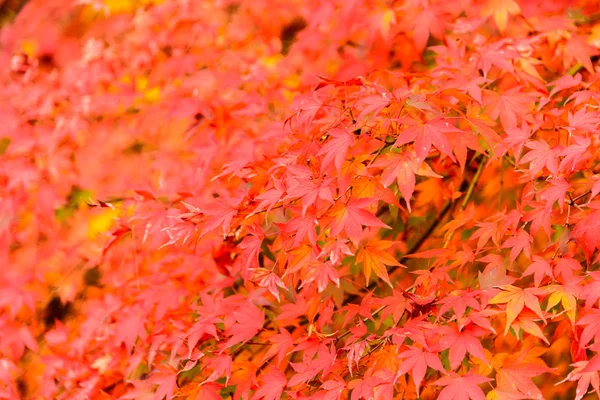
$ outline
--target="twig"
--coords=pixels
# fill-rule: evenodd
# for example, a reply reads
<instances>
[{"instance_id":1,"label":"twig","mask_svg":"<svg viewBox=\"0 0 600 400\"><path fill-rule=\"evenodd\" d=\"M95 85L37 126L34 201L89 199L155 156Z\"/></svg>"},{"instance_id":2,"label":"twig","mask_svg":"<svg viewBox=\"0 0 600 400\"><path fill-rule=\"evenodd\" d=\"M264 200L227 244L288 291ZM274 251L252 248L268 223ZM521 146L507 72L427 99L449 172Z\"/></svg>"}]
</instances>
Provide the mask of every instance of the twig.
<instances>
[{"instance_id":1,"label":"twig","mask_svg":"<svg viewBox=\"0 0 600 400\"><path fill-rule=\"evenodd\" d=\"M474 188L475 188L480 178L487 161L485 157L479 165L477 170L468 188L465 196L461 205L461 210L465 210L474 192ZM454 235L455 231L451 231L444 243L443 248L447 248L450 242Z\"/></svg>"},{"instance_id":2,"label":"twig","mask_svg":"<svg viewBox=\"0 0 600 400\"><path fill-rule=\"evenodd\" d=\"M443 207L439 215L436 219L419 238L409 249L405 254L398 259L400 262L408 258L408 256L418 251L421 247L433 233L445 218L455 202L448 201ZM471 161L482 160L472 181L478 180L483 169L482 164L485 164L487 160L485 154L480 154ZM474 184L465 178L461 183L459 191L467 190L467 196L471 197L474 189L469 187ZM345 303L351 303L356 301L362 297L361 291L348 297ZM377 281L373 281L366 289L368 291L374 290L377 285ZM391 274L401 267L397 266L391 266L387 273Z\"/></svg>"}]
</instances>

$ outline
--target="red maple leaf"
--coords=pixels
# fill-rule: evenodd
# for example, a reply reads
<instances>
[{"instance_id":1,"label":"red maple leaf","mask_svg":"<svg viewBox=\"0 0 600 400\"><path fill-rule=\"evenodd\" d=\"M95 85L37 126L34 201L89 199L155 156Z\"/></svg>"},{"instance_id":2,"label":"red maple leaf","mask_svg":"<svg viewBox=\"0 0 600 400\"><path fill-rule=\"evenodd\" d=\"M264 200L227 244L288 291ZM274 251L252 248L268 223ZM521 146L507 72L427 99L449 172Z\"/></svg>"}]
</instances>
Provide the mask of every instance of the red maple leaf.
<instances>
[{"instance_id":1,"label":"red maple leaf","mask_svg":"<svg viewBox=\"0 0 600 400\"><path fill-rule=\"evenodd\" d=\"M530 175L533 176L545 167L554 175L557 175L558 171L558 166L557 155L554 149L549 146L547 142L542 140L540 141L530 141L524 146L531 150L521 158L519 164L530 163L529 168Z\"/></svg>"},{"instance_id":2,"label":"red maple leaf","mask_svg":"<svg viewBox=\"0 0 600 400\"><path fill-rule=\"evenodd\" d=\"M534 275L534 283L537 288L540 284L544 276L549 276L547 277L553 278L553 274L551 265L543 257L537 256L533 256L533 263L523 272L522 277L528 276L532 274Z\"/></svg>"},{"instance_id":3,"label":"red maple leaf","mask_svg":"<svg viewBox=\"0 0 600 400\"><path fill-rule=\"evenodd\" d=\"M225 347L229 347L247 341L257 334L262 329L264 321L264 315L258 308L248 301L233 313L234 324L225 331L226 334L231 336L227 342Z\"/></svg>"},{"instance_id":4,"label":"red maple leaf","mask_svg":"<svg viewBox=\"0 0 600 400\"><path fill-rule=\"evenodd\" d=\"M517 233L511 238L507 239L501 247L504 248L510 248L510 259L511 263L515 261L518 256L523 251L527 257L531 259L531 243L534 239L523 229L519 229Z\"/></svg>"},{"instance_id":5,"label":"red maple leaf","mask_svg":"<svg viewBox=\"0 0 600 400\"><path fill-rule=\"evenodd\" d=\"M414 141L415 150L419 165L423 162L429 153L432 145L449 157L454 161L456 161L452 153L452 149L444 133L459 131L456 127L442 116L437 116L424 122L409 118L402 118L400 122L404 123L407 127L398 137L395 143L397 147Z\"/></svg>"},{"instance_id":6,"label":"red maple leaf","mask_svg":"<svg viewBox=\"0 0 600 400\"><path fill-rule=\"evenodd\" d=\"M348 148L355 143L355 139L354 135L344 129L339 128L335 128L328 131L328 135L331 137L319 152L318 155L324 155L321 166L321 171L325 171L332 162L340 175L342 164L345 159Z\"/></svg>"},{"instance_id":7,"label":"red maple leaf","mask_svg":"<svg viewBox=\"0 0 600 400\"><path fill-rule=\"evenodd\" d=\"M336 237L343 229L351 241L355 243L359 241L362 231L362 226L379 227L391 229L392 228L382 222L375 216L365 209L377 199L361 198L359 199L352 199L345 203L339 203L332 208L328 214L334 218L332 223L330 236Z\"/></svg>"},{"instance_id":8,"label":"red maple leaf","mask_svg":"<svg viewBox=\"0 0 600 400\"><path fill-rule=\"evenodd\" d=\"M398 376L402 375L412 370L412 374L413 380L417 389L417 396L419 396L419 389L425 375L428 367L443 373L446 373L438 354L413 346L407 346L411 349L398 354L397 358L404 359L398 370L397 375Z\"/></svg>"},{"instance_id":9,"label":"red maple leaf","mask_svg":"<svg viewBox=\"0 0 600 400\"><path fill-rule=\"evenodd\" d=\"M555 202L558 202L561 211L562 213L565 198L567 192L570 188L570 184L563 178L557 178L550 180L550 186L541 192L540 198L547 201L546 206L547 209L551 209Z\"/></svg>"},{"instance_id":10,"label":"red maple leaf","mask_svg":"<svg viewBox=\"0 0 600 400\"><path fill-rule=\"evenodd\" d=\"M470 399L475 400L485 400L486 398L484 392L479 386L481 384L492 380L476 374L472 371L469 371L466 375L462 376L451 372L449 376L443 377L436 381L433 385L445 386L438 396L438 400L466 400Z\"/></svg>"},{"instance_id":11,"label":"red maple leaf","mask_svg":"<svg viewBox=\"0 0 600 400\"><path fill-rule=\"evenodd\" d=\"M470 325L460 331L458 325L454 324L453 325L440 327L439 332L443 335L440 344L444 349L449 348L450 350L449 355L450 367L454 370L461 364L467 352L483 361L485 363L487 363L483 347L478 337L486 334L490 332L478 326Z\"/></svg>"},{"instance_id":12,"label":"red maple leaf","mask_svg":"<svg viewBox=\"0 0 600 400\"><path fill-rule=\"evenodd\" d=\"M276 369L272 369L270 373L265 374L263 378L264 382L262 386L252 395L251 400L258 400L262 399L267 400L277 400L281 399L284 390L288 382L284 374L280 370Z\"/></svg>"}]
</instances>

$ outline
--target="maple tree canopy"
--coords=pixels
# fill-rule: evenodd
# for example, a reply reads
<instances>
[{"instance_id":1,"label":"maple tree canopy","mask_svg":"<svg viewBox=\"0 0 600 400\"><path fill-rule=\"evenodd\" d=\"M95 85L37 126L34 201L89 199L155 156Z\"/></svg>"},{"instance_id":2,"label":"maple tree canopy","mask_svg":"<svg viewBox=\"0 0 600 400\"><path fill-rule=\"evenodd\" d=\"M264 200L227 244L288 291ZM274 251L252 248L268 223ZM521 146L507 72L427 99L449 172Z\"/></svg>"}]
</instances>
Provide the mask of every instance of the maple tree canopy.
<instances>
[{"instance_id":1,"label":"maple tree canopy","mask_svg":"<svg viewBox=\"0 0 600 400\"><path fill-rule=\"evenodd\" d=\"M600 394L600 14L597 0L321 0L0 0L0 399L232 399L236 400L317 399L592 399Z\"/></svg>"}]
</instances>

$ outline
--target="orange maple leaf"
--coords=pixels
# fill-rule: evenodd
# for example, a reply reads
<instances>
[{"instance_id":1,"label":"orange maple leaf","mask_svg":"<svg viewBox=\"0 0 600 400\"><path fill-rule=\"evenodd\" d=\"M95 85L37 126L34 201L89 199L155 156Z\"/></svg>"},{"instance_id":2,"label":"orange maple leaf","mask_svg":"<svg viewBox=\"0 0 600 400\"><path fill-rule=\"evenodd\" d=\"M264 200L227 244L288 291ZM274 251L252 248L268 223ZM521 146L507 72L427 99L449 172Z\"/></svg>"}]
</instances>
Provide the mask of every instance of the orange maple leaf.
<instances>
[{"instance_id":1,"label":"orange maple leaf","mask_svg":"<svg viewBox=\"0 0 600 400\"><path fill-rule=\"evenodd\" d=\"M390 254L385 250L392 246L395 242L384 240L372 239L360 249L357 255L357 263L363 263L365 276L367 285L368 285L371 272L372 271L380 278L384 280L388 285L392 286L388 275L386 265L393 266L397 266L406 267L401 264Z\"/></svg>"},{"instance_id":2,"label":"orange maple leaf","mask_svg":"<svg viewBox=\"0 0 600 400\"><path fill-rule=\"evenodd\" d=\"M539 302L539 300L535 295L542 295L546 293L541 289L533 288L522 289L511 285L502 286L503 291L498 294L489 301L489 304L506 304L506 320L505 336L511 325L524 308L526 306L537 314L541 319L545 321Z\"/></svg>"}]
</instances>

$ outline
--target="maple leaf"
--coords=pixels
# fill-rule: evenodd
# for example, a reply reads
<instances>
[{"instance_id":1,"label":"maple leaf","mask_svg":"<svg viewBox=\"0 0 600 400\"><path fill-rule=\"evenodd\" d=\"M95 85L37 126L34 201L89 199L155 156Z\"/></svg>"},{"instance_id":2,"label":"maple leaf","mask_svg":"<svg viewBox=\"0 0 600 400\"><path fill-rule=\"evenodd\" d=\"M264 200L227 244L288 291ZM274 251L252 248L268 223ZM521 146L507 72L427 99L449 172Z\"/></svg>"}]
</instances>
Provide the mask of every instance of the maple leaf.
<instances>
[{"instance_id":1,"label":"maple leaf","mask_svg":"<svg viewBox=\"0 0 600 400\"><path fill-rule=\"evenodd\" d=\"M280 370L276 369L272 369L269 373L264 375L264 384L252 395L251 400L258 400L262 399L267 400L277 400L281 399L284 390L288 382L284 374Z\"/></svg>"},{"instance_id":2,"label":"maple leaf","mask_svg":"<svg viewBox=\"0 0 600 400\"><path fill-rule=\"evenodd\" d=\"M287 188L286 187L285 182L280 180L272 176L273 188L267 190L259 195L255 197L255 200L259 200L260 202L251 214L247 218L261 211L267 207L266 210L267 214L275 205L275 204L281 200L287 192L286 193Z\"/></svg>"},{"instance_id":3,"label":"maple leaf","mask_svg":"<svg viewBox=\"0 0 600 400\"><path fill-rule=\"evenodd\" d=\"M401 132L396 141L394 146L400 146L410 142L414 141L415 150L419 165L423 162L431 149L432 145L449 157L455 162L455 159L452 153L451 147L444 133L458 131L456 127L441 116L437 116L424 122L418 121L411 118L404 118L400 120L408 127Z\"/></svg>"},{"instance_id":4,"label":"maple leaf","mask_svg":"<svg viewBox=\"0 0 600 400\"><path fill-rule=\"evenodd\" d=\"M479 250L484 247L491 238L493 240L494 244L498 245L498 235L499 237L498 227L497 223L493 222L482 222L474 224L479 228L471 235L471 239L478 239L477 245L477 249Z\"/></svg>"},{"instance_id":5,"label":"maple leaf","mask_svg":"<svg viewBox=\"0 0 600 400\"><path fill-rule=\"evenodd\" d=\"M580 271L582 268L581 264L575 259L568 254L560 258L556 261L556 265L554 271L556 276L561 275L567 282L571 282L575 279L573 275L574 271Z\"/></svg>"},{"instance_id":6,"label":"maple leaf","mask_svg":"<svg viewBox=\"0 0 600 400\"><path fill-rule=\"evenodd\" d=\"M542 191L540 195L540 198L547 201L546 208L551 209L556 201L558 202L561 212L563 211L563 206L567 191L570 189L570 184L563 178L556 178L549 181L551 186Z\"/></svg>"},{"instance_id":7,"label":"maple leaf","mask_svg":"<svg viewBox=\"0 0 600 400\"><path fill-rule=\"evenodd\" d=\"M547 208L547 203L543 202L530 202L529 205L532 208L523 215L523 221L528 222L532 222L530 230L530 235L533 236L539 231L540 227L543 227L548 237L551 237L551 209Z\"/></svg>"},{"instance_id":8,"label":"maple leaf","mask_svg":"<svg viewBox=\"0 0 600 400\"><path fill-rule=\"evenodd\" d=\"M224 396L239 400L309 399L477 398L502 399L583 397L598 387L600 364L600 273L595 271L600 257L600 181L598 174L600 80L595 63L600 47L600 30L593 1L544 1L492 0L452 2L420 0L396 1L247 2L82 0L79 7L62 7L66 2L31 1L2 28L0 58L6 62L0 95L0 266L0 303L0 398L109 398L215 400ZM541 373L550 372L540 358L545 350L559 372L575 362L565 384L556 386ZM369 287L358 287L352 274L364 267ZM503 338L494 329L505 322L515 335ZM464 212L457 212L456 200L469 188ZM442 371L439 360L457 368L462 377ZM497 380L495 386L477 388L485 375ZM439 235L456 240L439 250ZM396 271L402 259L409 259L410 271ZM104 200L82 202L82 191ZM485 158L485 172L472 177Z\"/></svg>"},{"instance_id":9,"label":"maple leaf","mask_svg":"<svg viewBox=\"0 0 600 400\"><path fill-rule=\"evenodd\" d=\"M564 75L553 81L548 83L548 86L553 88L552 89L549 94L550 97L559 92L566 89L579 86L582 82L582 77L580 73L578 73L573 76L569 75Z\"/></svg>"},{"instance_id":10,"label":"maple leaf","mask_svg":"<svg viewBox=\"0 0 600 400\"><path fill-rule=\"evenodd\" d=\"M252 387L256 384L255 379L258 367L253 361L238 361L234 363L233 372L229 381L228 384L236 387L233 396L233 400L241 400L248 399Z\"/></svg>"},{"instance_id":11,"label":"maple leaf","mask_svg":"<svg viewBox=\"0 0 600 400\"><path fill-rule=\"evenodd\" d=\"M264 321L264 316L260 310L249 302L240 307L240 308L232 314L235 321L235 324L226 330L224 333L231 336L224 347L229 347L247 341L257 334L262 329Z\"/></svg>"},{"instance_id":12,"label":"maple leaf","mask_svg":"<svg viewBox=\"0 0 600 400\"><path fill-rule=\"evenodd\" d=\"M365 105L367 106L363 109L358 117L358 121L362 120L364 116L365 116L371 113L375 116L382 110L389 105L390 105L392 98L389 93L385 92L379 94L371 95L361 99L358 104Z\"/></svg>"},{"instance_id":13,"label":"maple leaf","mask_svg":"<svg viewBox=\"0 0 600 400\"><path fill-rule=\"evenodd\" d=\"M573 281L563 285L551 285L545 288L547 291L551 293L548 299L547 306L547 310L548 310L560 303L572 323L575 324L575 320L577 308L577 300L579 297L582 289L576 285L577 281Z\"/></svg>"},{"instance_id":14,"label":"maple leaf","mask_svg":"<svg viewBox=\"0 0 600 400\"><path fill-rule=\"evenodd\" d=\"M316 359L306 360L302 363L290 363L290 364L296 373L288 382L288 386L294 386L301 383L304 383L311 379L320 373L326 374L326 373L332 366L336 358L336 353L335 348L330 348L324 343L319 346L319 348Z\"/></svg>"},{"instance_id":15,"label":"maple leaf","mask_svg":"<svg viewBox=\"0 0 600 400\"><path fill-rule=\"evenodd\" d=\"M238 211L235 207L225 203L218 203L213 205L209 208L203 208L203 213L210 216L203 228L201 235L204 235L220 226L221 226L224 237L228 233L233 218L237 215Z\"/></svg>"},{"instance_id":16,"label":"maple leaf","mask_svg":"<svg viewBox=\"0 0 600 400\"><path fill-rule=\"evenodd\" d=\"M528 258L531 258L531 243L533 239L524 229L519 229L515 236L512 237L505 241L501 248L511 248L510 255L510 259L511 263L515 261L519 254L523 251Z\"/></svg>"},{"instance_id":17,"label":"maple leaf","mask_svg":"<svg viewBox=\"0 0 600 400\"><path fill-rule=\"evenodd\" d=\"M483 71L483 76L487 77L492 66L495 66L501 70L507 71L514 74L513 60L519 57L519 53L506 47L506 41L499 40L484 44L479 41L478 51L479 55L479 59L476 66ZM495 92L485 91L484 93L494 96L491 98L497 101L501 100L500 95ZM484 104L488 103L484 98ZM509 103L507 107L511 107ZM493 117L490 115L494 119L498 117ZM516 88L520 88L518 85Z\"/></svg>"},{"instance_id":18,"label":"maple leaf","mask_svg":"<svg viewBox=\"0 0 600 400\"><path fill-rule=\"evenodd\" d=\"M387 296L380 300L381 304L386 306L381 312L382 317L381 320L381 324L391 314L396 325L406 310L411 310L412 306L402 294L402 292L394 289L391 296Z\"/></svg>"},{"instance_id":19,"label":"maple leaf","mask_svg":"<svg viewBox=\"0 0 600 400\"><path fill-rule=\"evenodd\" d=\"M578 381L575 400L581 400L588 392L589 385L591 384L593 389L598 397L600 397L600 383L597 371L585 371L589 361L581 361L571 364L574 368L567 376L565 379L558 383L559 384L569 381Z\"/></svg>"},{"instance_id":20,"label":"maple leaf","mask_svg":"<svg viewBox=\"0 0 600 400\"><path fill-rule=\"evenodd\" d=\"M166 397L167 400L173 398L175 391L177 387L177 373L172 367L168 366L159 366L156 372L150 375L147 380L148 382L158 386L155 393L154 400L162 400Z\"/></svg>"},{"instance_id":21,"label":"maple leaf","mask_svg":"<svg viewBox=\"0 0 600 400\"><path fill-rule=\"evenodd\" d=\"M437 354L414 346L408 346L410 350L399 353L397 357L403 360L398 370L397 375L398 376L402 375L412 370L412 374L413 380L417 389L417 396L419 396L420 387L428 367L441 372L445 373L445 370Z\"/></svg>"},{"instance_id":22,"label":"maple leaf","mask_svg":"<svg viewBox=\"0 0 600 400\"><path fill-rule=\"evenodd\" d=\"M523 121L520 128L516 127L506 128L506 138L504 138L504 143L514 150L515 157L515 162L518 164L525 144L531 136L531 129L527 123L528 122Z\"/></svg>"},{"instance_id":23,"label":"maple leaf","mask_svg":"<svg viewBox=\"0 0 600 400\"><path fill-rule=\"evenodd\" d=\"M527 110L532 101L532 96L521 91L521 87L517 86L499 94L495 92L486 91L487 95L486 107L492 108L488 115L494 119L499 117L503 127L506 129L515 127L518 125L519 117L522 117Z\"/></svg>"},{"instance_id":24,"label":"maple leaf","mask_svg":"<svg viewBox=\"0 0 600 400\"><path fill-rule=\"evenodd\" d=\"M264 239L264 234L261 229L255 227L252 231L253 234L245 236L239 246L242 250L243 249L241 257L243 261L245 270L242 275L247 280L247 271L256 268L259 264L259 257L261 249L262 244Z\"/></svg>"},{"instance_id":25,"label":"maple leaf","mask_svg":"<svg viewBox=\"0 0 600 400\"><path fill-rule=\"evenodd\" d=\"M317 114L321 109L323 102L319 97L318 93L315 90L315 92L296 98L295 101L298 104L295 115L297 123L300 125L306 122L310 124Z\"/></svg>"},{"instance_id":26,"label":"maple leaf","mask_svg":"<svg viewBox=\"0 0 600 400\"><path fill-rule=\"evenodd\" d=\"M595 183L593 185L591 189L590 197L590 201L596 196L600 193L600 178L599 180L597 176L594 176Z\"/></svg>"},{"instance_id":27,"label":"maple leaf","mask_svg":"<svg viewBox=\"0 0 600 400\"><path fill-rule=\"evenodd\" d=\"M486 4L481 11L481 15L486 18L493 16L496 25L501 33L505 32L508 20L509 15L518 15L521 11L519 5L513 0L488 0Z\"/></svg>"},{"instance_id":28,"label":"maple leaf","mask_svg":"<svg viewBox=\"0 0 600 400\"><path fill-rule=\"evenodd\" d=\"M284 197L284 200L293 199L299 197L302 199L302 215L304 215L309 207L319 198L330 203L334 203L331 186L329 185L333 182L334 178L328 178L324 176L319 177L315 177L310 169L306 166L294 165L287 166L292 175L289 180L287 191L288 195Z\"/></svg>"},{"instance_id":29,"label":"maple leaf","mask_svg":"<svg viewBox=\"0 0 600 400\"><path fill-rule=\"evenodd\" d=\"M559 166L559 171L564 172L573 172L578 164L586 159L587 155L586 154L587 150L591 144L591 140L586 136L572 135L572 137L575 143L570 145L562 150L558 155L563 156Z\"/></svg>"},{"instance_id":30,"label":"maple leaf","mask_svg":"<svg viewBox=\"0 0 600 400\"><path fill-rule=\"evenodd\" d=\"M515 389L511 387L499 387L495 388L489 392L486 397L487 400L517 400L528 399L528 397Z\"/></svg>"},{"instance_id":31,"label":"maple leaf","mask_svg":"<svg viewBox=\"0 0 600 400\"><path fill-rule=\"evenodd\" d=\"M392 286L388 276L386 265L393 266L399 266L404 267L390 254L385 250L391 247L394 243L386 240L372 239L359 250L356 259L357 263L363 263L364 272L367 284L368 285L370 275L372 270L381 279L383 279L388 285Z\"/></svg>"},{"instance_id":32,"label":"maple leaf","mask_svg":"<svg viewBox=\"0 0 600 400\"><path fill-rule=\"evenodd\" d=\"M372 293L368 293L361 301L360 305L354 304L349 304L344 307L343 310L348 311L344 317L344 326L357 315L357 314L365 318L373 321L373 316L371 310L373 304ZM364 324L359 324L359 327L365 328Z\"/></svg>"},{"instance_id":33,"label":"maple leaf","mask_svg":"<svg viewBox=\"0 0 600 400\"><path fill-rule=\"evenodd\" d=\"M530 141L524 146L532 150L521 158L519 164L530 163L529 168L529 172L532 177L545 166L553 175L557 175L558 171L557 153L548 145L548 143L542 140L543 141Z\"/></svg>"},{"instance_id":34,"label":"maple leaf","mask_svg":"<svg viewBox=\"0 0 600 400\"><path fill-rule=\"evenodd\" d=\"M475 400L485 400L485 395L479 385L483 383L489 382L492 380L476 374L472 371L469 371L466 375L461 376L455 373L451 372L449 376L443 377L437 380L433 385L444 386L446 387L439 393L438 400L453 400L457 399L466 400L470 399Z\"/></svg>"},{"instance_id":35,"label":"maple leaf","mask_svg":"<svg viewBox=\"0 0 600 400\"><path fill-rule=\"evenodd\" d=\"M362 231L362 226L379 227L390 229L392 228L382 222L376 217L364 209L377 199L362 198L360 199L352 199L345 203L339 203L333 206L329 213L334 219L332 223L330 236L336 237L343 229L347 234L348 238L355 243L359 241Z\"/></svg>"},{"instance_id":36,"label":"maple leaf","mask_svg":"<svg viewBox=\"0 0 600 400\"><path fill-rule=\"evenodd\" d=\"M589 112L585 106L574 113L568 112L568 120L569 124L566 128L571 134L575 131L581 131L586 132L593 131L597 128L600 123L600 113L596 112Z\"/></svg>"},{"instance_id":37,"label":"maple leaf","mask_svg":"<svg viewBox=\"0 0 600 400\"><path fill-rule=\"evenodd\" d=\"M285 285L280 278L276 274L269 270L262 268L256 268L254 272L255 274L253 279L258 282L259 286L267 288L271 294L276 297L278 302L280 302L279 292L279 288L286 289Z\"/></svg>"},{"instance_id":38,"label":"maple leaf","mask_svg":"<svg viewBox=\"0 0 600 400\"><path fill-rule=\"evenodd\" d=\"M269 341L274 345L269 348L267 352L263 358L263 363L272 357L277 355L277 360L278 364L281 364L288 352L293 346L294 341L289 331L282 327L278 330L282 333L276 334L270 337Z\"/></svg>"},{"instance_id":39,"label":"maple leaf","mask_svg":"<svg viewBox=\"0 0 600 400\"><path fill-rule=\"evenodd\" d=\"M336 400L340 398L343 391L346 387L346 382L342 379L338 377L334 380L328 380L324 382L321 386L323 389L328 390L324 397L324 400Z\"/></svg>"},{"instance_id":40,"label":"maple leaf","mask_svg":"<svg viewBox=\"0 0 600 400\"><path fill-rule=\"evenodd\" d=\"M488 309L484 309L480 311L473 311L469 312L469 314L466 319L467 321L465 324L469 321L476 325L496 334L496 331L491 324L489 317L502 313L497 310ZM461 321L461 327L463 324Z\"/></svg>"},{"instance_id":41,"label":"maple leaf","mask_svg":"<svg viewBox=\"0 0 600 400\"><path fill-rule=\"evenodd\" d=\"M289 251L287 255L288 257L287 263L287 267L282 277L283 278L296 272L300 270L314 261L318 253L316 248L309 244L302 244L302 245ZM285 265L283 256L279 261L283 263L280 265Z\"/></svg>"},{"instance_id":42,"label":"maple leaf","mask_svg":"<svg viewBox=\"0 0 600 400\"><path fill-rule=\"evenodd\" d=\"M502 143L502 139L492 127L496 125L495 121L481 109L481 107L474 106L473 104L469 103L467 107L467 114L464 120L469 123L472 130L480 133L486 140L488 144L497 143Z\"/></svg>"},{"instance_id":43,"label":"maple leaf","mask_svg":"<svg viewBox=\"0 0 600 400\"><path fill-rule=\"evenodd\" d=\"M564 47L564 53L563 64L565 68L569 68L575 60L585 68L588 72L593 73L594 69L590 57L600 54L600 51L595 47L589 44L585 36L574 32L570 37Z\"/></svg>"},{"instance_id":44,"label":"maple leaf","mask_svg":"<svg viewBox=\"0 0 600 400\"><path fill-rule=\"evenodd\" d=\"M497 381L499 387L506 387L513 388L524 394L528 398L541 399L545 398L539 388L532 382L530 378L546 373L555 371L547 367L541 360L537 359L531 360L537 362L529 362L525 357L521 356L514 359L508 358L498 370Z\"/></svg>"},{"instance_id":45,"label":"maple leaf","mask_svg":"<svg viewBox=\"0 0 600 400\"><path fill-rule=\"evenodd\" d=\"M352 369L354 362L357 368L359 367L359 363L362 356L366 348L368 343L365 341L359 341L344 347L344 350L348 350L347 357L347 363L349 372L352 377L353 375Z\"/></svg>"},{"instance_id":46,"label":"maple leaf","mask_svg":"<svg viewBox=\"0 0 600 400\"><path fill-rule=\"evenodd\" d=\"M317 285L318 292L321 293L325 290L330 282L334 283L338 288L340 285L340 281L338 271L333 267L331 262L329 261L324 263L318 262L313 264L314 267L309 266L308 271L301 286L301 288L316 281Z\"/></svg>"},{"instance_id":47,"label":"maple leaf","mask_svg":"<svg viewBox=\"0 0 600 400\"><path fill-rule=\"evenodd\" d=\"M348 256L352 256L355 254L348 248L348 239L334 238L329 238L327 242L323 245L322 250L318 257L322 257L326 256L330 258L331 263L334 265L338 265L341 261L343 255Z\"/></svg>"},{"instance_id":48,"label":"maple leaf","mask_svg":"<svg viewBox=\"0 0 600 400\"><path fill-rule=\"evenodd\" d=\"M542 311L540 307L538 296L544 295L546 291L536 288L532 288L522 289L511 285L501 286L503 291L499 293L489 301L489 304L506 304L506 322L505 335L507 334L511 324L523 310L525 306L538 315L545 323L545 319Z\"/></svg>"},{"instance_id":49,"label":"maple leaf","mask_svg":"<svg viewBox=\"0 0 600 400\"><path fill-rule=\"evenodd\" d=\"M444 349L449 348L449 355L450 367L454 370L461 364L467 352L483 361L485 363L487 363L483 347L480 341L477 337L488 333L488 330L476 326L470 325L460 331L458 325L453 325L449 326L443 326L438 329L442 336L440 343Z\"/></svg>"},{"instance_id":50,"label":"maple leaf","mask_svg":"<svg viewBox=\"0 0 600 400\"><path fill-rule=\"evenodd\" d=\"M338 128L333 128L326 133L331 137L319 152L318 155L324 155L320 170L324 171L326 167L333 162L339 174L341 174L341 170L342 164L345 159L348 148L356 142L354 136L346 130Z\"/></svg>"},{"instance_id":51,"label":"maple leaf","mask_svg":"<svg viewBox=\"0 0 600 400\"><path fill-rule=\"evenodd\" d=\"M592 278L592 281L587 284L583 289L582 294L582 299L586 299L585 308L588 309L594 306L600 297L600 274L596 271L591 272L587 274Z\"/></svg>"},{"instance_id":52,"label":"maple leaf","mask_svg":"<svg viewBox=\"0 0 600 400\"><path fill-rule=\"evenodd\" d=\"M304 214L290 219L285 226L284 230L285 232L294 234L294 239L293 246L299 246L307 236L311 245L315 245L317 241L316 228L319 222L315 209L310 209Z\"/></svg>"},{"instance_id":53,"label":"maple leaf","mask_svg":"<svg viewBox=\"0 0 600 400\"><path fill-rule=\"evenodd\" d=\"M468 307L470 307L475 310L479 310L480 306L478 302L474 297L476 293L470 292L455 291L446 296L437 303L442 305L438 312L438 320L440 316L441 316L451 308L453 309L457 319L461 319L464 315Z\"/></svg>"},{"instance_id":54,"label":"maple leaf","mask_svg":"<svg viewBox=\"0 0 600 400\"><path fill-rule=\"evenodd\" d=\"M584 326L579 339L579 345L583 348L587 347L587 346L593 338L595 343L600 342L600 309L594 308L588 311L587 311L585 315L579 319L576 323L577 326Z\"/></svg>"},{"instance_id":55,"label":"maple leaf","mask_svg":"<svg viewBox=\"0 0 600 400\"><path fill-rule=\"evenodd\" d=\"M386 188L395 180L402 195L407 205L409 212L412 212L410 203L415 187L416 180L415 175L431 177L442 178L442 176L435 173L428 164L424 162L419 166L419 161L413 152L404 152L400 153L389 153L383 158L374 163L372 167L381 167L383 170L381 181Z\"/></svg>"},{"instance_id":56,"label":"maple leaf","mask_svg":"<svg viewBox=\"0 0 600 400\"><path fill-rule=\"evenodd\" d=\"M512 284L516 279L511 277L507 275L506 267L505 267L501 257L500 259L494 263L487 266L484 272L478 271L478 278L480 285L481 290L493 292L495 296L497 289L494 287L499 287Z\"/></svg>"},{"instance_id":57,"label":"maple leaf","mask_svg":"<svg viewBox=\"0 0 600 400\"><path fill-rule=\"evenodd\" d=\"M533 263L523 272L522 277L524 277L533 274L534 276L534 283L537 288L540 284L544 276L549 276L547 277L553 278L553 273L551 265L543 257L537 256L533 256Z\"/></svg>"},{"instance_id":58,"label":"maple leaf","mask_svg":"<svg viewBox=\"0 0 600 400\"><path fill-rule=\"evenodd\" d=\"M225 373L225 380L226 386L229 381L232 371L232 357L228 355L218 355L208 360L206 364L207 369L212 367L213 371L209 377L202 383L213 382L220 378Z\"/></svg>"}]
</instances>

